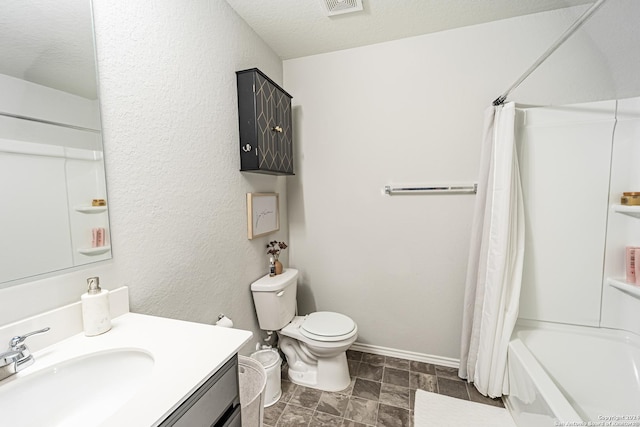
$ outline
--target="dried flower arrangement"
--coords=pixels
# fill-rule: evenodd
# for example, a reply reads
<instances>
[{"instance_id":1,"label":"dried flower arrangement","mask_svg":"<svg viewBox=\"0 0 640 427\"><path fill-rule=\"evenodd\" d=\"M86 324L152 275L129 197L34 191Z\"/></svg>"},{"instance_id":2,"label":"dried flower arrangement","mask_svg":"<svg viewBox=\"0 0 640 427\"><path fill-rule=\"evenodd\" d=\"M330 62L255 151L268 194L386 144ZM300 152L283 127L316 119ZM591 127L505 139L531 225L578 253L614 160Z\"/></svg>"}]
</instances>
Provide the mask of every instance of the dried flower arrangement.
<instances>
[{"instance_id":1,"label":"dried flower arrangement","mask_svg":"<svg viewBox=\"0 0 640 427\"><path fill-rule=\"evenodd\" d=\"M287 249L288 245L284 242L279 242L274 240L274 241L269 242L267 246L268 251L267 252L268 254L273 256L275 260L278 260L279 255L281 250Z\"/></svg>"}]
</instances>

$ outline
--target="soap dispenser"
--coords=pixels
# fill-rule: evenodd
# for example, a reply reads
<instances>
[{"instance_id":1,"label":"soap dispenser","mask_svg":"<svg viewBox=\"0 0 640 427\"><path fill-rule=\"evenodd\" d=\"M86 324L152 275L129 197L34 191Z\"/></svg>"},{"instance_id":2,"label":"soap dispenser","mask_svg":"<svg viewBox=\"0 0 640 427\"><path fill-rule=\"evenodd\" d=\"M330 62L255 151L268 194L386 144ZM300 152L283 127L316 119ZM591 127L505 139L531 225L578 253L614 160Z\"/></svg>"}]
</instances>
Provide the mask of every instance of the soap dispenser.
<instances>
[{"instance_id":1,"label":"soap dispenser","mask_svg":"<svg viewBox=\"0 0 640 427\"><path fill-rule=\"evenodd\" d=\"M96 336L111 330L111 320L109 302L109 291L100 289L99 281L99 277L91 277L87 279L88 291L81 296L84 333L87 336Z\"/></svg>"}]
</instances>

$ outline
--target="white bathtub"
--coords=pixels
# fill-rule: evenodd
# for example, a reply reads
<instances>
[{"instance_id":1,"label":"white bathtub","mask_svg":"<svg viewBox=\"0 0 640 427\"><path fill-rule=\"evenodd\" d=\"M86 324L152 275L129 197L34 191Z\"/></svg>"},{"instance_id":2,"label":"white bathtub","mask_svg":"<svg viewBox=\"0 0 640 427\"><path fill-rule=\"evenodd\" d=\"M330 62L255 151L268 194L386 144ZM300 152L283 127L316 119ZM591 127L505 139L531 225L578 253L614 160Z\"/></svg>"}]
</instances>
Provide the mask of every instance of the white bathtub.
<instances>
[{"instance_id":1,"label":"white bathtub","mask_svg":"<svg viewBox=\"0 0 640 427\"><path fill-rule=\"evenodd\" d=\"M505 400L506 405L519 427L536 427L566 425L617 425L640 426L640 337L623 331L524 321L519 321L509 346L508 359L510 394Z\"/></svg>"}]
</instances>

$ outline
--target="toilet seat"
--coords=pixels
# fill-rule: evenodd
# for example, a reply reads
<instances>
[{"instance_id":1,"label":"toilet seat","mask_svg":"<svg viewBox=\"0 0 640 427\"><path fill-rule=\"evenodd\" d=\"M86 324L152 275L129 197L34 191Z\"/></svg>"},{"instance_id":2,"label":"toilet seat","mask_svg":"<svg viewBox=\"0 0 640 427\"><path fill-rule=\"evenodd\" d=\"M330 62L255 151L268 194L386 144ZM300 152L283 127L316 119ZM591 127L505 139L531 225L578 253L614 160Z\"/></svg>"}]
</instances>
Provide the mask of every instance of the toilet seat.
<instances>
[{"instance_id":1,"label":"toilet seat","mask_svg":"<svg viewBox=\"0 0 640 427\"><path fill-rule=\"evenodd\" d=\"M354 321L349 317L339 313L331 312L314 312L305 317L299 329L300 333L307 338L317 341L330 342L341 341L350 338L356 331L356 326Z\"/></svg>"}]
</instances>

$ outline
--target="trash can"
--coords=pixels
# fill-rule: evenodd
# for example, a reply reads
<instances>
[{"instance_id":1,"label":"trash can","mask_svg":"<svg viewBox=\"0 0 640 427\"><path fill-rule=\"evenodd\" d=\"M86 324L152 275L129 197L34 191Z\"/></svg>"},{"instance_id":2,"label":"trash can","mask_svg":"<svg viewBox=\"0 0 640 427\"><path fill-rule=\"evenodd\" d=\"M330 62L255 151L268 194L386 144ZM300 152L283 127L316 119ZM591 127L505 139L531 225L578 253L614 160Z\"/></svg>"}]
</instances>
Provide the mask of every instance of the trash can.
<instances>
[{"instance_id":1,"label":"trash can","mask_svg":"<svg viewBox=\"0 0 640 427\"><path fill-rule=\"evenodd\" d=\"M264 349L251 354L251 358L255 359L262 365L266 372L266 388L264 394L264 406L267 407L276 403L281 396L281 357L277 350L271 349Z\"/></svg>"},{"instance_id":2,"label":"trash can","mask_svg":"<svg viewBox=\"0 0 640 427\"><path fill-rule=\"evenodd\" d=\"M239 356L238 370L239 372L239 389L241 409L242 427L263 427L264 397L264 393L267 377L266 372L262 365L257 361L249 357Z\"/></svg>"}]
</instances>

